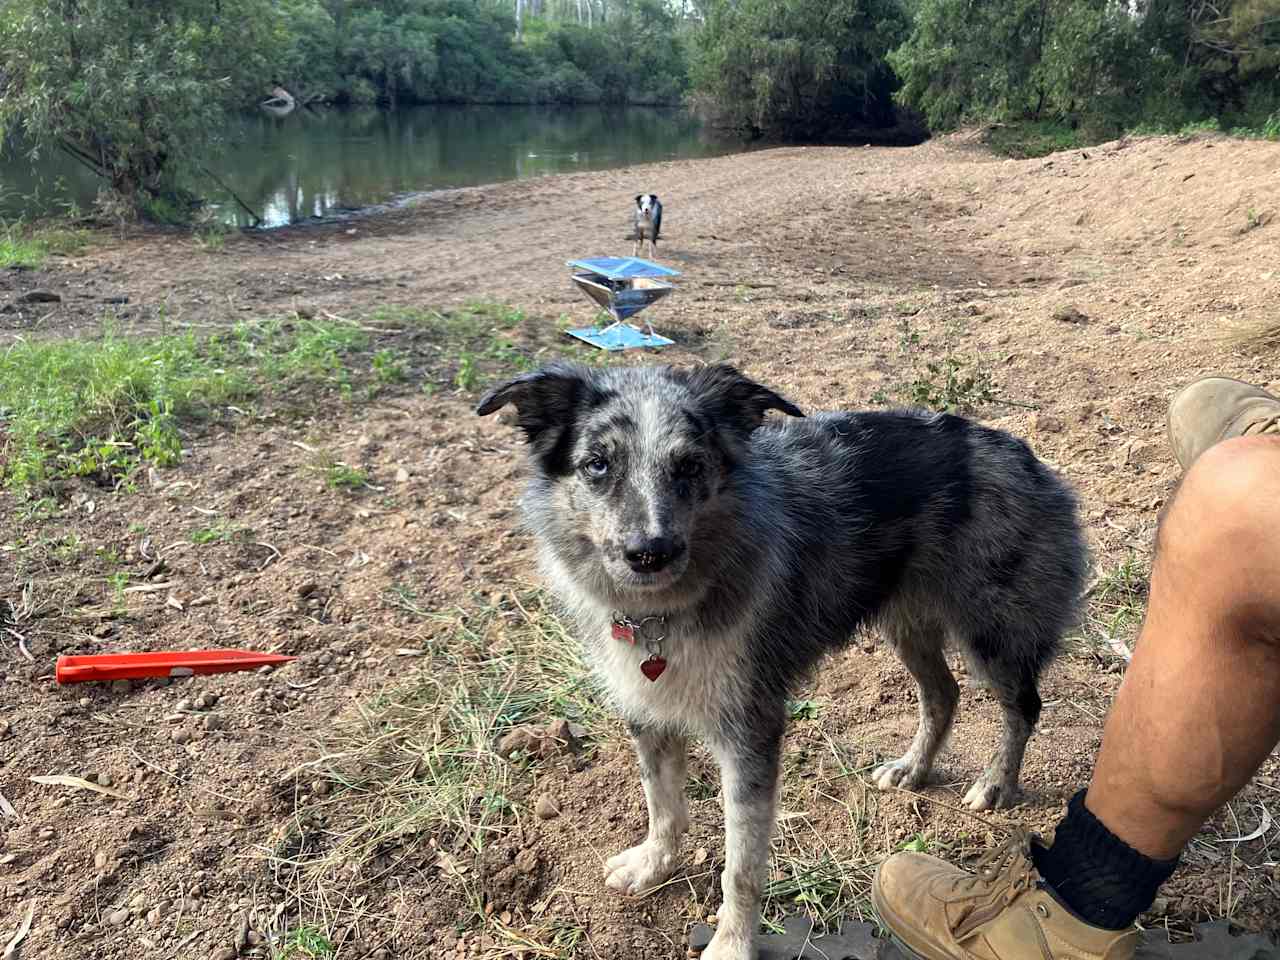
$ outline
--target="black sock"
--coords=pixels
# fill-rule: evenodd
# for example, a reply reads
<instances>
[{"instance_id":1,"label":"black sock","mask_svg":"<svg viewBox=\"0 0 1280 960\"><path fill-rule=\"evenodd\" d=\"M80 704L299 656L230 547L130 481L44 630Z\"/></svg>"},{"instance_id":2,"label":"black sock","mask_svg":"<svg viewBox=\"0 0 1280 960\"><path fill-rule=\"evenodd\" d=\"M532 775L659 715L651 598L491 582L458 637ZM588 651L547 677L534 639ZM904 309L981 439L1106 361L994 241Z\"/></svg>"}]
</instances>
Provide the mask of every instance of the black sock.
<instances>
[{"instance_id":1,"label":"black sock","mask_svg":"<svg viewBox=\"0 0 1280 960\"><path fill-rule=\"evenodd\" d=\"M1083 789L1070 802L1067 815L1056 829L1053 845L1047 848L1032 845L1032 858L1042 878L1069 908L1091 925L1112 930L1122 930L1131 925L1141 913L1151 906L1160 887L1176 869L1179 860L1154 860L1133 849L1115 835L1085 807Z\"/></svg>"}]
</instances>

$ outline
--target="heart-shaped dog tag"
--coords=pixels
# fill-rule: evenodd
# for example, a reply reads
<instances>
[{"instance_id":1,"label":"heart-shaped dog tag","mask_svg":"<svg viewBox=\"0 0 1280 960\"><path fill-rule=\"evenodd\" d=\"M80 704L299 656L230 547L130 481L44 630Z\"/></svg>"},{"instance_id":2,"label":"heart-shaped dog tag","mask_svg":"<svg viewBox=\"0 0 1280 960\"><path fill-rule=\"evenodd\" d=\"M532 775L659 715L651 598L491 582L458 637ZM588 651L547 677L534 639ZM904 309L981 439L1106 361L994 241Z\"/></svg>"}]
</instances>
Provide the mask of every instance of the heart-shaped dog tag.
<instances>
[{"instance_id":1,"label":"heart-shaped dog tag","mask_svg":"<svg viewBox=\"0 0 1280 960\"><path fill-rule=\"evenodd\" d=\"M652 681L656 681L661 674L665 671L667 664L666 659L660 656L652 655L640 665L641 670L648 680Z\"/></svg>"}]
</instances>

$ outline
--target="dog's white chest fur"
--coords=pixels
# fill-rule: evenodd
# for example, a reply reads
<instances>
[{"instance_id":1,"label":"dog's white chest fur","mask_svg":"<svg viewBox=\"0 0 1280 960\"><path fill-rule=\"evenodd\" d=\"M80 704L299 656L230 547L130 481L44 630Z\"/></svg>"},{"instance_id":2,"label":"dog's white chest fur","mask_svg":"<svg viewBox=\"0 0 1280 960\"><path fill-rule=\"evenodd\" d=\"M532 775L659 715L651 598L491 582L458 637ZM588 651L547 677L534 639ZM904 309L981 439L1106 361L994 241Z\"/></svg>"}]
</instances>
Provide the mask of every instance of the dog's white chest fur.
<instances>
[{"instance_id":1,"label":"dog's white chest fur","mask_svg":"<svg viewBox=\"0 0 1280 960\"><path fill-rule=\"evenodd\" d=\"M741 697L741 674L734 663L722 663L728 645L723 638L682 629L678 622L670 623L661 650L667 666L655 681L647 678L640 666L650 655L643 642L632 643L613 638L607 612L599 611L600 623L581 624L591 632L584 640L584 658L602 682L613 705L627 721L675 727L704 739L712 738L724 727L723 711Z\"/></svg>"}]
</instances>

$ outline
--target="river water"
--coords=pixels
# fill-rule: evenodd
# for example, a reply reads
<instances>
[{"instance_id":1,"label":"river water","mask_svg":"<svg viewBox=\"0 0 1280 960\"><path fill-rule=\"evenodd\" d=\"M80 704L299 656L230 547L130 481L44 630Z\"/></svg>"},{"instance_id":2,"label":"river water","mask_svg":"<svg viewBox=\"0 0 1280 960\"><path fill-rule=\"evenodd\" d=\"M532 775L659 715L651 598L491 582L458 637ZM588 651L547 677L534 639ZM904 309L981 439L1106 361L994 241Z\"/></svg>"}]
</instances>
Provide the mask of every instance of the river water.
<instances>
[{"instance_id":1,"label":"river water","mask_svg":"<svg viewBox=\"0 0 1280 960\"><path fill-rule=\"evenodd\" d=\"M298 109L283 118L258 112L233 123L225 135L225 148L210 156L208 167L263 218L263 226L277 226L334 216L373 205L391 203L415 193L572 171L599 169L664 160L713 156L743 150L742 144L712 138L683 110L636 107L422 106L389 111L373 109ZM61 153L45 154L34 166L20 149L0 155L0 214L33 216L56 212L69 202L87 210L97 193L99 184L89 172ZM212 182L192 184L201 195L217 196L219 216L226 222L247 225L251 219Z\"/></svg>"}]
</instances>

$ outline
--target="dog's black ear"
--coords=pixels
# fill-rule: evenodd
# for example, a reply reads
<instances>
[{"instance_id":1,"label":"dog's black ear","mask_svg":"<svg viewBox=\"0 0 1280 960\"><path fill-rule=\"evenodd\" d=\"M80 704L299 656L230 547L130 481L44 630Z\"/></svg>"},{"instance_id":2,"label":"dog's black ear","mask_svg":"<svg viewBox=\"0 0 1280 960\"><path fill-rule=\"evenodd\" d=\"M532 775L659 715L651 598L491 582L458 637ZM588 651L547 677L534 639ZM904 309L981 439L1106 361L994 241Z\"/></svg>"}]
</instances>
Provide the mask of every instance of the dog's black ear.
<instances>
[{"instance_id":1,"label":"dog's black ear","mask_svg":"<svg viewBox=\"0 0 1280 960\"><path fill-rule=\"evenodd\" d=\"M654 194L650 194L651 198L653 202L658 202L658 195Z\"/></svg>"},{"instance_id":2,"label":"dog's black ear","mask_svg":"<svg viewBox=\"0 0 1280 960\"><path fill-rule=\"evenodd\" d=\"M593 382L591 370L568 363L554 363L501 384L487 391L476 406L476 414L485 417L512 403L519 414L517 422L531 441L535 441L547 431L564 425L572 419L576 411L585 399L600 392Z\"/></svg>"},{"instance_id":3,"label":"dog's black ear","mask_svg":"<svg viewBox=\"0 0 1280 960\"><path fill-rule=\"evenodd\" d=\"M642 198L643 195L636 195L635 197L635 201L638 207L640 205Z\"/></svg>"},{"instance_id":4,"label":"dog's black ear","mask_svg":"<svg viewBox=\"0 0 1280 960\"><path fill-rule=\"evenodd\" d=\"M805 417L804 413L792 403L768 388L746 377L729 364L715 364L698 369L689 376L690 390L719 422L728 424L744 434L749 434L761 425L768 410L776 409L794 417Z\"/></svg>"}]
</instances>

